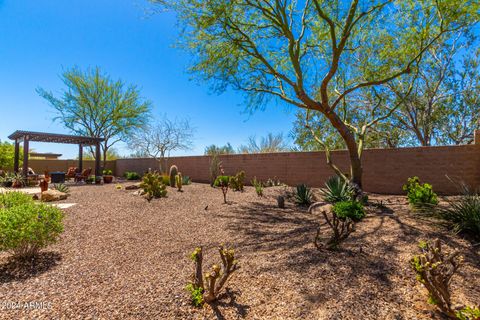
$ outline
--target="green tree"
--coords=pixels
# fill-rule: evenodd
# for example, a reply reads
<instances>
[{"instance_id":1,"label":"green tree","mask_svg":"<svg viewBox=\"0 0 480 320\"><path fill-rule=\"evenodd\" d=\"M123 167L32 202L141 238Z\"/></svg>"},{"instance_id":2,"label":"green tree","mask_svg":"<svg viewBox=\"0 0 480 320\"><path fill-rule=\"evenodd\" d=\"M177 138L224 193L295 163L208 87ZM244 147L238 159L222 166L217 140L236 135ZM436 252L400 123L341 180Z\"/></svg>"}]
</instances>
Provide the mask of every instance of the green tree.
<instances>
[{"instance_id":1,"label":"green tree","mask_svg":"<svg viewBox=\"0 0 480 320\"><path fill-rule=\"evenodd\" d=\"M282 133L275 135L269 132L266 137L261 137L257 142L257 138L254 136L249 136L247 145L240 145L238 152L241 153L265 153L282 152L291 150L286 141Z\"/></svg>"},{"instance_id":2,"label":"green tree","mask_svg":"<svg viewBox=\"0 0 480 320\"><path fill-rule=\"evenodd\" d=\"M218 146L213 144L211 145L206 147L205 150L204 154L212 156L212 155L229 154L234 154L235 152L234 148L232 147L230 143L225 144L227 145L222 146Z\"/></svg>"},{"instance_id":3,"label":"green tree","mask_svg":"<svg viewBox=\"0 0 480 320\"><path fill-rule=\"evenodd\" d=\"M104 167L107 160L108 150L116 143L126 139L134 130L144 127L147 122L151 106L150 102L143 99L138 88L133 85L127 85L121 80L113 80L107 75L101 72L99 67L83 71L75 67L64 72L61 77L66 87L60 97L55 97L52 93L41 88L37 89L38 94L47 100L57 112L56 120L60 121L65 127L74 133L80 135L105 138L101 145Z\"/></svg>"},{"instance_id":4,"label":"green tree","mask_svg":"<svg viewBox=\"0 0 480 320\"><path fill-rule=\"evenodd\" d=\"M14 155L15 147L13 143L10 143L6 141L2 142L0 140L0 170L7 170L12 171L14 166ZM19 160L20 162L20 167L23 161L23 157L21 156ZM20 150L19 154L23 156L23 150L21 147Z\"/></svg>"},{"instance_id":5,"label":"green tree","mask_svg":"<svg viewBox=\"0 0 480 320\"><path fill-rule=\"evenodd\" d=\"M343 1L339 0L271 1L247 0L243 1L195 0L157 1L176 11L183 31L181 44L194 55L192 70L204 79L213 80L216 89L222 90L229 86L245 92L250 106L255 108L264 104L272 97L301 108L320 112L341 136L349 153L351 180L361 187L362 177L361 146L357 143L356 134L364 135L366 125L355 130L339 116L339 106L350 96L362 89L381 85L411 72L431 45L442 40L452 31L465 27L478 19L479 2L472 0L427 0L423 1L391 0L361 0ZM343 87L335 87L335 80L340 70L344 70ZM367 124L375 123L389 114L381 112L379 116L369 120ZM330 160L333 169L346 178Z\"/></svg>"},{"instance_id":6,"label":"green tree","mask_svg":"<svg viewBox=\"0 0 480 320\"><path fill-rule=\"evenodd\" d=\"M107 161L114 160L121 158L122 158L115 148L110 148L109 149L106 154L106 159ZM84 152L83 157L84 160L95 160L94 156L90 153Z\"/></svg>"}]
</instances>

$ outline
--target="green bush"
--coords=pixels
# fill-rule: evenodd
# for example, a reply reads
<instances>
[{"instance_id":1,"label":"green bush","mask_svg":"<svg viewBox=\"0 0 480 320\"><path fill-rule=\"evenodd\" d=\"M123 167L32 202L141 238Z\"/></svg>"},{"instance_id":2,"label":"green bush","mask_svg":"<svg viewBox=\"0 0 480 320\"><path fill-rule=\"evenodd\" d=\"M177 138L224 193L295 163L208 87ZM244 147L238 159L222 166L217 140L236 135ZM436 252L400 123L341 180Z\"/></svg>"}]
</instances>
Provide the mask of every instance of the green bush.
<instances>
[{"instance_id":1,"label":"green bush","mask_svg":"<svg viewBox=\"0 0 480 320\"><path fill-rule=\"evenodd\" d=\"M245 171L239 171L235 176L231 177L230 182L230 187L235 191L242 191L243 193L244 187Z\"/></svg>"},{"instance_id":2,"label":"green bush","mask_svg":"<svg viewBox=\"0 0 480 320\"><path fill-rule=\"evenodd\" d=\"M438 211L439 216L452 224L453 230L458 233L466 233L471 235L478 240L480 240L480 195L476 194L468 194L468 193L455 200L449 200L449 206L446 208Z\"/></svg>"},{"instance_id":3,"label":"green bush","mask_svg":"<svg viewBox=\"0 0 480 320\"><path fill-rule=\"evenodd\" d=\"M312 197L311 189L304 184L301 184L296 187L295 199L295 203L298 205L309 206L312 202Z\"/></svg>"},{"instance_id":4,"label":"green bush","mask_svg":"<svg viewBox=\"0 0 480 320\"><path fill-rule=\"evenodd\" d=\"M354 201L342 201L334 204L332 209L336 216L342 219L349 218L353 220L354 221L358 221L362 219L365 215L365 212L363 206L360 202Z\"/></svg>"},{"instance_id":5,"label":"green bush","mask_svg":"<svg viewBox=\"0 0 480 320\"><path fill-rule=\"evenodd\" d=\"M407 196L409 204L413 207L418 208L432 206L437 205L438 203L437 195L433 191L432 185L427 183L421 184L418 177L413 177L408 179L407 183L403 186L403 190L407 192Z\"/></svg>"},{"instance_id":6,"label":"green bush","mask_svg":"<svg viewBox=\"0 0 480 320\"><path fill-rule=\"evenodd\" d=\"M0 209L5 208L3 209L7 209L16 206L31 203L33 203L33 199L32 196L21 192L9 192L5 193L0 193Z\"/></svg>"},{"instance_id":7,"label":"green bush","mask_svg":"<svg viewBox=\"0 0 480 320\"><path fill-rule=\"evenodd\" d=\"M354 194L353 189L347 181L338 176L333 176L326 181L325 186L321 191L322 196L324 201L331 203L334 203L344 201L349 201L353 200Z\"/></svg>"},{"instance_id":8,"label":"green bush","mask_svg":"<svg viewBox=\"0 0 480 320\"><path fill-rule=\"evenodd\" d=\"M112 170L108 169L103 170L103 175L109 176L113 174Z\"/></svg>"},{"instance_id":9,"label":"green bush","mask_svg":"<svg viewBox=\"0 0 480 320\"><path fill-rule=\"evenodd\" d=\"M161 175L155 172L150 172L145 174L140 185L144 192L146 197L149 201L154 198L166 197L167 192L166 188L166 184L161 180L163 180ZM169 176L167 176L168 180L169 182Z\"/></svg>"},{"instance_id":10,"label":"green bush","mask_svg":"<svg viewBox=\"0 0 480 320\"><path fill-rule=\"evenodd\" d=\"M162 182L165 186L169 186L170 184L170 176L168 175L161 175L160 178Z\"/></svg>"},{"instance_id":11,"label":"green bush","mask_svg":"<svg viewBox=\"0 0 480 320\"><path fill-rule=\"evenodd\" d=\"M28 258L37 254L40 249L56 242L63 231L63 214L61 210L55 207L42 204L36 204L32 201L27 201L17 196L13 196L10 200L7 205L0 209L0 251L5 251L12 252L16 258Z\"/></svg>"},{"instance_id":12,"label":"green bush","mask_svg":"<svg viewBox=\"0 0 480 320\"><path fill-rule=\"evenodd\" d=\"M214 184L215 187L220 187L222 191L224 199L224 203L227 203L226 197L229 187L232 176L228 176L222 175L223 176L219 176L215 179Z\"/></svg>"},{"instance_id":13,"label":"green bush","mask_svg":"<svg viewBox=\"0 0 480 320\"><path fill-rule=\"evenodd\" d=\"M124 177L128 180L140 180L141 177L140 176L137 172L125 172Z\"/></svg>"}]
</instances>

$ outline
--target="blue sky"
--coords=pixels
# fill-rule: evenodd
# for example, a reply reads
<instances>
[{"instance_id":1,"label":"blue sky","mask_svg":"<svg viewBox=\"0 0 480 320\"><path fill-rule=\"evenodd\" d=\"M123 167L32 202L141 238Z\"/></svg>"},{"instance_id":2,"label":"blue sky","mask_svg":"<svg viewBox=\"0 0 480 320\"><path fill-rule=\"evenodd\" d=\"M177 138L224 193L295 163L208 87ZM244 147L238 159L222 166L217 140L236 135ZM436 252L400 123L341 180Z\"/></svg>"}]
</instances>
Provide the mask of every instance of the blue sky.
<instances>
[{"instance_id":1,"label":"blue sky","mask_svg":"<svg viewBox=\"0 0 480 320\"><path fill-rule=\"evenodd\" d=\"M166 114L169 118L188 117L197 129L194 149L176 154L202 154L206 145L231 143L235 148L245 142L250 135L262 136L269 132L289 134L294 118L294 109L273 104L264 111L257 111L251 115L245 112L242 93L232 91L219 95L210 92L208 84L189 80L193 77L186 72L189 56L178 49L173 48L177 34L174 16L170 13L152 14L152 6L145 0L0 0L0 140L6 140L8 135L18 129L59 133L67 133L60 123L52 123L53 109L34 90L39 87L58 93L63 87L59 76L64 69L77 65L82 68L99 66L113 77L138 85L142 90L142 95L153 102L155 115ZM32 143L31 147L37 151L63 153L65 158L76 157L77 147L66 145ZM118 145L117 150L124 154L131 153L126 145Z\"/></svg>"}]
</instances>

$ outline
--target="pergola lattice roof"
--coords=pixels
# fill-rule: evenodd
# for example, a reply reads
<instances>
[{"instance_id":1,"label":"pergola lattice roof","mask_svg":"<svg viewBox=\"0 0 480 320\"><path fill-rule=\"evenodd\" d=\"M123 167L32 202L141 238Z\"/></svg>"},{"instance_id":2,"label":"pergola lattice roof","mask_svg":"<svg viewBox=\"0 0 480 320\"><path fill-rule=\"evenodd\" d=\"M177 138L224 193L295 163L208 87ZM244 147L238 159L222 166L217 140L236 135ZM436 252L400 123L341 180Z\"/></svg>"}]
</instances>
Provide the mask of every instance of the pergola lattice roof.
<instances>
[{"instance_id":1,"label":"pergola lattice roof","mask_svg":"<svg viewBox=\"0 0 480 320\"><path fill-rule=\"evenodd\" d=\"M95 145L105 140L100 138L81 136L60 134L46 133L41 132L25 131L17 130L8 137L9 139L13 140L17 140L22 141L27 135L29 141L70 144Z\"/></svg>"}]
</instances>

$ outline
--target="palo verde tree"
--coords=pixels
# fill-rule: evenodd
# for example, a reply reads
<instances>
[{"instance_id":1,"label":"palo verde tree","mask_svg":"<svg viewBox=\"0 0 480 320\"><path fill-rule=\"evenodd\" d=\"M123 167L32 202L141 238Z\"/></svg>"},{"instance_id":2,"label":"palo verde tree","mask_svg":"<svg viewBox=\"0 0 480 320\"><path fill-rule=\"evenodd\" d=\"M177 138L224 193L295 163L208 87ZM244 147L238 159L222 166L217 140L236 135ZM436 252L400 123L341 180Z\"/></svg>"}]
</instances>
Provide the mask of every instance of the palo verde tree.
<instances>
[{"instance_id":1,"label":"palo verde tree","mask_svg":"<svg viewBox=\"0 0 480 320\"><path fill-rule=\"evenodd\" d=\"M362 164L355 132L339 117L338 108L345 98L361 89L381 85L411 72L430 46L444 37L451 31L462 28L478 18L479 1L471 0L307 0L303 1L287 0L270 1L258 0L235 0L231 1L215 0L155 0L163 5L176 11L180 23L183 27L182 44L194 56L192 70L204 79L213 80L215 89L222 90L229 86L245 92L250 106L254 108L266 103L269 98L276 98L303 109L320 112L339 133L349 152L351 180L360 186L362 181ZM346 70L342 88L336 88L333 81L339 70Z\"/></svg>"},{"instance_id":2,"label":"palo verde tree","mask_svg":"<svg viewBox=\"0 0 480 320\"><path fill-rule=\"evenodd\" d=\"M269 133L267 135L258 139L254 136L249 136L247 145L242 145L238 148L239 153L263 153L282 152L292 150L289 146L282 133L277 134Z\"/></svg>"},{"instance_id":3,"label":"palo verde tree","mask_svg":"<svg viewBox=\"0 0 480 320\"><path fill-rule=\"evenodd\" d=\"M52 93L41 88L37 89L38 94L47 100L57 112L56 120L62 122L65 127L74 133L80 135L105 138L101 145L103 157L103 165L105 166L109 149L116 143L126 139L134 130L144 127L147 122L151 106L150 102L143 99L138 88L132 84L128 86L121 80L113 80L107 75L102 73L99 67L83 71L75 67L64 72L61 77L66 87L60 97L55 97Z\"/></svg>"}]
</instances>

